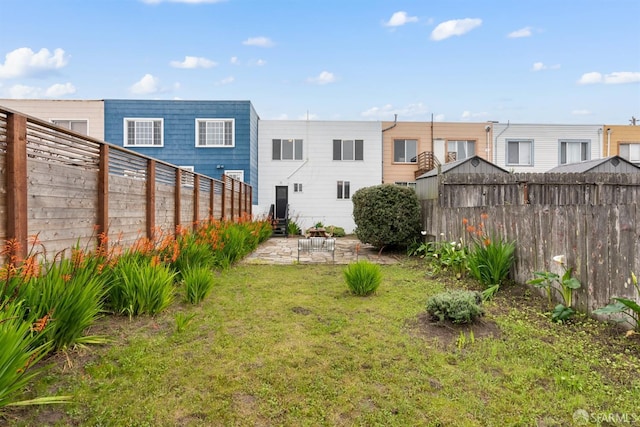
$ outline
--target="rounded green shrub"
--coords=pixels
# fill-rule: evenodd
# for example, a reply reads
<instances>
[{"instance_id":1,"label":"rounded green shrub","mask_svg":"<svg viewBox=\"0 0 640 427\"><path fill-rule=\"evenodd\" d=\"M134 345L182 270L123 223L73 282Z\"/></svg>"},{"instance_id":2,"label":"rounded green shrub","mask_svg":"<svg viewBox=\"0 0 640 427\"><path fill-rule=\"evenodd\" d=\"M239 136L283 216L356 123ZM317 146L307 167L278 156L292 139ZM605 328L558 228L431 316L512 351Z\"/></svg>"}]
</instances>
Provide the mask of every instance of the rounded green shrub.
<instances>
[{"instance_id":1,"label":"rounded green shrub","mask_svg":"<svg viewBox=\"0 0 640 427\"><path fill-rule=\"evenodd\" d=\"M442 321L448 320L454 323L471 323L478 317L484 315L484 310L481 305L482 303L482 296L479 292L463 290L455 290L453 291L447 291L436 295L428 299L426 306L427 312L435 319Z\"/></svg>"},{"instance_id":2,"label":"rounded green shrub","mask_svg":"<svg viewBox=\"0 0 640 427\"><path fill-rule=\"evenodd\" d=\"M420 234L421 226L420 205L415 191L410 188L391 184L384 184L360 189L353 194L353 215L356 226L355 233L359 240L380 249L389 246L408 247Z\"/></svg>"},{"instance_id":3,"label":"rounded green shrub","mask_svg":"<svg viewBox=\"0 0 640 427\"><path fill-rule=\"evenodd\" d=\"M370 262L362 260L355 263L350 264L343 270L343 274L350 291L354 294L360 296L366 296L371 294L377 290L382 280L382 274L379 265L370 263Z\"/></svg>"}]
</instances>

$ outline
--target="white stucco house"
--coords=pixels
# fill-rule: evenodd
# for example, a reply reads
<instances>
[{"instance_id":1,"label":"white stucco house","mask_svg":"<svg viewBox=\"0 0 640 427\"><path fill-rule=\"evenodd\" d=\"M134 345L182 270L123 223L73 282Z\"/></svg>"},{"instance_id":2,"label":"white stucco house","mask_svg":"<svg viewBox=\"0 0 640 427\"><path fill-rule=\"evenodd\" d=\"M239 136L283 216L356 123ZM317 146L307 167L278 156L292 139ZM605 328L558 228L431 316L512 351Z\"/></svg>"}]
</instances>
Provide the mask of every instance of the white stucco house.
<instances>
[{"instance_id":1,"label":"white stucco house","mask_svg":"<svg viewBox=\"0 0 640 427\"><path fill-rule=\"evenodd\" d=\"M278 209L288 206L289 217L293 219L305 230L319 222L326 226L330 225L343 227L348 234L355 230L351 197L359 188L382 184L382 142L381 121L320 121L298 120L259 120L259 152L258 156L259 196L260 203L256 213L267 215L272 204Z\"/></svg>"},{"instance_id":2,"label":"white stucco house","mask_svg":"<svg viewBox=\"0 0 640 427\"><path fill-rule=\"evenodd\" d=\"M495 164L507 170L518 172L527 172L538 173L545 172L559 165L601 158L603 140L602 125L531 124L493 123L493 157Z\"/></svg>"}]
</instances>

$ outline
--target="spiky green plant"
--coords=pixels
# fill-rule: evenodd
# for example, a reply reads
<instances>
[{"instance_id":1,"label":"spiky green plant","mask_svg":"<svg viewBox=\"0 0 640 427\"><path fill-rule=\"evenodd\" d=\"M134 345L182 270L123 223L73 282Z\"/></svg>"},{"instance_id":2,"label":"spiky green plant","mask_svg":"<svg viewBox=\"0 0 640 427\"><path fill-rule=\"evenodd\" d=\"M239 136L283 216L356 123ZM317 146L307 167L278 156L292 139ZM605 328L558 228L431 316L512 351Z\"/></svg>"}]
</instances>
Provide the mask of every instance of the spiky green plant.
<instances>
[{"instance_id":1,"label":"spiky green plant","mask_svg":"<svg viewBox=\"0 0 640 427\"><path fill-rule=\"evenodd\" d=\"M375 292L381 283L382 279L382 273L379 265L371 263L365 260L362 260L355 263L349 264L343 271L344 278L351 292L356 295L361 296L366 296Z\"/></svg>"},{"instance_id":2,"label":"spiky green plant","mask_svg":"<svg viewBox=\"0 0 640 427\"><path fill-rule=\"evenodd\" d=\"M182 279L184 285L185 299L192 304L198 304L208 295L214 284L214 278L210 269L203 267L193 267L195 268L190 268L183 272Z\"/></svg>"},{"instance_id":3,"label":"spiky green plant","mask_svg":"<svg viewBox=\"0 0 640 427\"><path fill-rule=\"evenodd\" d=\"M143 314L156 314L167 308L173 300L175 291L174 282L175 273L166 266L144 257L131 256L127 254L122 257L113 269L108 295L109 306L116 312L131 316Z\"/></svg>"}]
</instances>

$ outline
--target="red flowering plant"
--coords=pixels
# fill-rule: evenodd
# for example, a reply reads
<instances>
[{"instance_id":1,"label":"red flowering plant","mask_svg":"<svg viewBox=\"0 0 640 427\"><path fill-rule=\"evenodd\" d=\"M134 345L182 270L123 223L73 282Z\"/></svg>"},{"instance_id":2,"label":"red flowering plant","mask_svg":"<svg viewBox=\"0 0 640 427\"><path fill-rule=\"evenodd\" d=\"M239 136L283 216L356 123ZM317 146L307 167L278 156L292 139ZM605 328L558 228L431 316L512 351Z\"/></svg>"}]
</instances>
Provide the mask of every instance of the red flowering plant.
<instances>
[{"instance_id":1,"label":"red flowering plant","mask_svg":"<svg viewBox=\"0 0 640 427\"><path fill-rule=\"evenodd\" d=\"M488 300L498 291L500 286L507 278L510 270L515 258L515 242L511 241L507 241L496 234L488 233L484 221L489 218L487 213L480 214L480 221L475 225L471 224L469 220L465 218L462 221L466 231L470 248L467 258L467 265L471 275L475 278L484 286L483 297Z\"/></svg>"}]
</instances>

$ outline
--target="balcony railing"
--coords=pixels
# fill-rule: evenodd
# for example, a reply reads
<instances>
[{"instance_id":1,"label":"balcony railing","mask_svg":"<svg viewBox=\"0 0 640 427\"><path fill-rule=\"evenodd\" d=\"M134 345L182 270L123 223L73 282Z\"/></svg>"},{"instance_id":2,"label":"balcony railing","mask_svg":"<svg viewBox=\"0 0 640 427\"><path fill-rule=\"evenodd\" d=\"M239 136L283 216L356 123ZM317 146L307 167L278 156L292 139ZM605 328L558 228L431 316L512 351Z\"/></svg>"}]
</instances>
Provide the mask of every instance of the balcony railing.
<instances>
[{"instance_id":1,"label":"balcony railing","mask_svg":"<svg viewBox=\"0 0 640 427\"><path fill-rule=\"evenodd\" d=\"M425 173L431 170L436 168L440 163L436 157L435 157L433 152L421 152L417 157L416 166L418 167L414 173L416 178Z\"/></svg>"}]
</instances>

